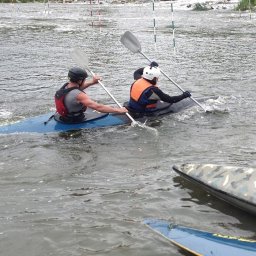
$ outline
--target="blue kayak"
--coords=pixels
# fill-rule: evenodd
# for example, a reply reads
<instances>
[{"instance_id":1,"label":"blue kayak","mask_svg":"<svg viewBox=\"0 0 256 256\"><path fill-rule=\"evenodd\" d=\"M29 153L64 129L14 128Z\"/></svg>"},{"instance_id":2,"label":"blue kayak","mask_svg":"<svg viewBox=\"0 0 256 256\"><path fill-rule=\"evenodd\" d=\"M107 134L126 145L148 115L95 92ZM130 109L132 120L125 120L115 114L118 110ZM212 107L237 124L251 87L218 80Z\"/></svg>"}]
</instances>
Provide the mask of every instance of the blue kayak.
<instances>
[{"instance_id":1,"label":"blue kayak","mask_svg":"<svg viewBox=\"0 0 256 256\"><path fill-rule=\"evenodd\" d=\"M132 122L125 114L110 114L100 113L89 109L85 112L85 119L83 122L74 124L69 124L57 121L59 117L54 113L50 113L22 120L15 123L0 126L0 134L23 133L44 133L63 132L84 129L89 129L107 127L129 124ZM181 101L170 105L171 104L160 102L158 105L156 111L152 112L149 116L134 118L138 121L144 122L148 119L166 115L179 112L190 107L195 106L194 102L188 98ZM208 99L212 99L217 97L203 98L197 99L198 102L203 102ZM52 115L56 116L47 122Z\"/></svg>"},{"instance_id":2,"label":"blue kayak","mask_svg":"<svg viewBox=\"0 0 256 256\"><path fill-rule=\"evenodd\" d=\"M174 224L167 221L154 219L148 219L143 222L154 231L155 231L172 242L172 243L186 251L198 256L256 256L256 240L252 240L243 238L240 238L207 232L179 225Z\"/></svg>"}]
</instances>

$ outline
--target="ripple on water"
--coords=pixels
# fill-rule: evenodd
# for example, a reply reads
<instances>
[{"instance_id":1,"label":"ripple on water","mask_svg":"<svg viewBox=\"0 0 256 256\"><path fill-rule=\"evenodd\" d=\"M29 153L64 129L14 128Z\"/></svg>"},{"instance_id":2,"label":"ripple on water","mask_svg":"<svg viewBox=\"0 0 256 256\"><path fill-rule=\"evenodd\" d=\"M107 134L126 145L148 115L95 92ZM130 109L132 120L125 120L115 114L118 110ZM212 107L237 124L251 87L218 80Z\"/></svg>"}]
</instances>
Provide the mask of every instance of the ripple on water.
<instances>
[{"instance_id":1,"label":"ripple on water","mask_svg":"<svg viewBox=\"0 0 256 256\"><path fill-rule=\"evenodd\" d=\"M3 255L59 255L63 256L78 255L183 255L177 248L163 241L141 223L144 218L162 218L181 224L227 235L250 237L255 236L255 218L211 196L183 179L172 171L172 165L187 162L214 163L222 165L235 164L250 166L255 164L255 93L255 26L244 16L232 11L195 12L180 10L174 6L176 50L174 54L172 34L168 21L170 17L170 3L157 3L156 14L157 21L156 48L154 42L151 4L106 5L70 4L49 3L49 7L38 3L0 5L1 35L0 41L2 46L0 70L2 75L0 81L1 98L0 123L52 111L54 105L53 96L57 88L66 82L68 68L75 65L69 56L73 47L81 47L88 56L91 69L102 76L103 82L120 103L127 101L134 70L149 63L139 54L133 54L120 43L120 37L127 30L132 31L141 43L143 52L158 62L161 68L184 88L191 91L194 97L221 96L216 100L207 101L205 105L214 112L206 115L198 106L146 124L158 130L158 137L144 129L128 126L97 130L43 135L20 134L0 136L1 214L0 247ZM113 103L100 85L87 89L88 95L101 103ZM159 84L164 91L174 95L180 94L179 90L164 77L160 77ZM102 25L99 26L99 11ZM97 26L91 26L93 20Z\"/></svg>"}]
</instances>

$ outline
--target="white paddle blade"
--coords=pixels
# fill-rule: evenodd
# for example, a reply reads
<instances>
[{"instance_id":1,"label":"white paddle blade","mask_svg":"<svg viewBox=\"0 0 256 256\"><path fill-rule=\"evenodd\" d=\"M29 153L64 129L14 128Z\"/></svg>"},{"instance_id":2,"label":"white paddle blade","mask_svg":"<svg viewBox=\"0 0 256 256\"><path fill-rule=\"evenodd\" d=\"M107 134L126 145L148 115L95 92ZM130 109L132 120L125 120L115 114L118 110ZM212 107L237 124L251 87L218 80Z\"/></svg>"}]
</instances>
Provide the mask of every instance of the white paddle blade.
<instances>
[{"instance_id":1,"label":"white paddle blade","mask_svg":"<svg viewBox=\"0 0 256 256\"><path fill-rule=\"evenodd\" d=\"M87 56L83 50L79 48L73 48L75 49L71 52L71 56L75 63L81 67L85 68L86 69L88 68L88 64L89 62Z\"/></svg>"},{"instance_id":2,"label":"white paddle blade","mask_svg":"<svg viewBox=\"0 0 256 256\"><path fill-rule=\"evenodd\" d=\"M136 37L129 31L126 31L122 36L120 41L121 41L122 44L127 48L134 53L142 52L141 51L141 47L140 43Z\"/></svg>"}]
</instances>

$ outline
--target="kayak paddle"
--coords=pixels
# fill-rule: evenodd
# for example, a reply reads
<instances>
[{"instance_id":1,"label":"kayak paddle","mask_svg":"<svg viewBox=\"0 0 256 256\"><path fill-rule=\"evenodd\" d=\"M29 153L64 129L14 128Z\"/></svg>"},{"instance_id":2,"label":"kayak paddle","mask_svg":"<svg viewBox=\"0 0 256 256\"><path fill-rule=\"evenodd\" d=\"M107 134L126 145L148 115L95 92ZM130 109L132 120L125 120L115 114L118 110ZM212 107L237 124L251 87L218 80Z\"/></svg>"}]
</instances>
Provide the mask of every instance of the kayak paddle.
<instances>
[{"instance_id":1,"label":"kayak paddle","mask_svg":"<svg viewBox=\"0 0 256 256\"><path fill-rule=\"evenodd\" d=\"M126 31L122 36L120 41L121 41L122 44L132 52L135 53L139 53L143 56L150 62L152 61L142 52L142 50L141 45L137 38L129 31ZM178 84L169 77L166 73L161 70L160 70L163 75L175 85L183 92L185 92ZM206 112L208 111L195 99L191 96L190 97L191 101L192 100Z\"/></svg>"}]
</instances>

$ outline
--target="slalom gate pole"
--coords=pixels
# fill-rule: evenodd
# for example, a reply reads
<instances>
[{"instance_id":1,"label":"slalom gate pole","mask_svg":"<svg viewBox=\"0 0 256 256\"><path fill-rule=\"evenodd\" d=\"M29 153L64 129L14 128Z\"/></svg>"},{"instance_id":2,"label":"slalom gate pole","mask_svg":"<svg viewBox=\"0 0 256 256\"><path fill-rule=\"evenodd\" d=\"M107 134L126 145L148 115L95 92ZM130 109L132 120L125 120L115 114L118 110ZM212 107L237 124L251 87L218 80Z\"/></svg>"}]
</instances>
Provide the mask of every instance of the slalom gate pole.
<instances>
[{"instance_id":1,"label":"slalom gate pole","mask_svg":"<svg viewBox=\"0 0 256 256\"><path fill-rule=\"evenodd\" d=\"M49 14L49 0L47 0L47 3L46 0L44 0L44 13L45 15Z\"/></svg>"},{"instance_id":2,"label":"slalom gate pole","mask_svg":"<svg viewBox=\"0 0 256 256\"><path fill-rule=\"evenodd\" d=\"M98 19L100 31L101 33L101 19L100 6L100 0L98 0Z\"/></svg>"},{"instance_id":3,"label":"slalom gate pole","mask_svg":"<svg viewBox=\"0 0 256 256\"><path fill-rule=\"evenodd\" d=\"M250 21L252 17L251 6L251 0L249 0L249 7L250 19Z\"/></svg>"},{"instance_id":4,"label":"slalom gate pole","mask_svg":"<svg viewBox=\"0 0 256 256\"><path fill-rule=\"evenodd\" d=\"M152 1L153 13L153 29L154 37L155 49L156 51L156 26L155 11L155 0Z\"/></svg>"},{"instance_id":5,"label":"slalom gate pole","mask_svg":"<svg viewBox=\"0 0 256 256\"><path fill-rule=\"evenodd\" d=\"M93 23L93 13L92 0L90 0L90 9L91 23L92 28L94 24Z\"/></svg>"},{"instance_id":6,"label":"slalom gate pole","mask_svg":"<svg viewBox=\"0 0 256 256\"><path fill-rule=\"evenodd\" d=\"M176 54L176 46L175 37L175 33L174 18L173 3L171 3L171 7L172 21L172 28L173 32L172 30L173 34L172 32L173 36L173 42L174 54Z\"/></svg>"}]
</instances>

